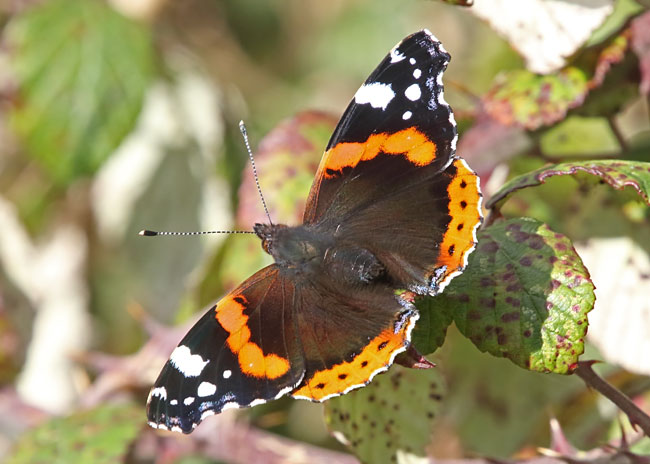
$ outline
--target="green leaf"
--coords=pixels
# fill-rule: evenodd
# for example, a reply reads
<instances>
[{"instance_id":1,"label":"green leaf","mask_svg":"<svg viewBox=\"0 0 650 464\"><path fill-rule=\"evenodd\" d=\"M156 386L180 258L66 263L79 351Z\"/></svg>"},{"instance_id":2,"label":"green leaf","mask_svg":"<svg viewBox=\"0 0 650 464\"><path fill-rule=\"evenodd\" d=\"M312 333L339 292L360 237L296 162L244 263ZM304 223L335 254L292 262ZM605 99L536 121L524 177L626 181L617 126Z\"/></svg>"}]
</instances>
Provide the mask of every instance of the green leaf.
<instances>
[{"instance_id":1,"label":"green leaf","mask_svg":"<svg viewBox=\"0 0 650 464\"><path fill-rule=\"evenodd\" d=\"M452 314L459 330L481 350L500 357L506 357L519 366L533 371L566 374L571 372L584 350L584 339L587 329L587 314L594 306L594 287L586 270L568 238L551 230L541 222L525 218L499 222L479 232L478 249L470 256L468 268L440 295L434 298L435 303Z\"/></svg>"},{"instance_id":2,"label":"green leaf","mask_svg":"<svg viewBox=\"0 0 650 464\"><path fill-rule=\"evenodd\" d=\"M377 376L368 386L343 396L332 399L326 403L326 419L335 436L349 445L362 463L380 464L397 462L399 452L400 456L409 455L426 456L425 447L430 441L432 424L439 412L443 393L443 379L438 369L417 370L393 366L387 373Z\"/></svg>"},{"instance_id":3,"label":"green leaf","mask_svg":"<svg viewBox=\"0 0 650 464\"><path fill-rule=\"evenodd\" d=\"M154 57L148 29L121 16L103 2L95 0L80 2L73 0L55 0L39 4L13 20L7 29L7 39L12 51L11 64L19 85L19 98L12 109L11 122L15 131L22 139L28 154L38 160L54 179L63 184L69 183L79 176L94 173L133 127L141 107L144 94L154 75Z\"/></svg>"},{"instance_id":4,"label":"green leaf","mask_svg":"<svg viewBox=\"0 0 650 464\"><path fill-rule=\"evenodd\" d=\"M453 320L453 316L437 303L436 298L419 298L414 302L420 313L420 317L415 326L412 337L412 343L418 351L424 354L434 353L445 341L447 329Z\"/></svg>"},{"instance_id":5,"label":"green leaf","mask_svg":"<svg viewBox=\"0 0 650 464\"><path fill-rule=\"evenodd\" d=\"M519 126L532 131L555 123L564 118L568 111L582 106L589 94L603 85L613 67L624 62L630 41L625 34L613 37L608 41L584 50L573 60L573 64L551 74L541 75L525 70L516 70L500 75L496 83L482 100L487 113L502 124ZM609 81L616 80L618 84L609 86L604 90L610 100L605 107L601 103L588 109L593 115L603 114L613 111L612 108L617 108L630 97L627 92L621 92L621 85L628 80L629 71L625 65L623 75L617 75ZM617 87L619 91L611 91Z\"/></svg>"},{"instance_id":6,"label":"green leaf","mask_svg":"<svg viewBox=\"0 0 650 464\"><path fill-rule=\"evenodd\" d=\"M136 404L103 406L77 413L65 418L53 419L25 433L18 441L11 455L6 462L10 464L62 464L66 463L95 464L122 462L128 451L130 445L143 425L142 408Z\"/></svg>"},{"instance_id":7,"label":"green leaf","mask_svg":"<svg viewBox=\"0 0 650 464\"><path fill-rule=\"evenodd\" d=\"M573 162L550 165L512 179L502 186L500 190L494 194L486 204L487 208L493 208L513 192L528 187L540 185L545 182L547 178L555 176L574 175L579 172L583 172L597 176L613 187L620 190L626 187L633 187L642 197L650 205L650 163L643 162L616 160Z\"/></svg>"},{"instance_id":8,"label":"green leaf","mask_svg":"<svg viewBox=\"0 0 650 464\"><path fill-rule=\"evenodd\" d=\"M606 154L614 158L620 151L620 146L609 125L605 118L591 118L572 116L552 127L540 136L540 147L542 152L547 158L556 157L581 157L585 159L591 159L594 153Z\"/></svg>"},{"instance_id":9,"label":"green leaf","mask_svg":"<svg viewBox=\"0 0 650 464\"><path fill-rule=\"evenodd\" d=\"M588 91L589 78L585 72L575 67L568 67L554 74L540 75L524 70L516 70L501 76L501 81L486 95L484 102L487 112L505 125L519 125L532 130L542 126L551 124L563 118L569 109L579 105Z\"/></svg>"}]
</instances>

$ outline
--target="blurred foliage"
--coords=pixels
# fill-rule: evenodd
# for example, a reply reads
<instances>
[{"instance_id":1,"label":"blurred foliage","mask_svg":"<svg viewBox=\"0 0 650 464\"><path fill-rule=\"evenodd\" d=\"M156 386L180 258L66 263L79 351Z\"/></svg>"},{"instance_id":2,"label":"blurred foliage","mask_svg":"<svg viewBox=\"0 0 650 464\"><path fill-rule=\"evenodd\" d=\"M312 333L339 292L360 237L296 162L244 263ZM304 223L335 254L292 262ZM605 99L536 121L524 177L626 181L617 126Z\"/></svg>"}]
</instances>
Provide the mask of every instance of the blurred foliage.
<instances>
[{"instance_id":1,"label":"blurred foliage","mask_svg":"<svg viewBox=\"0 0 650 464\"><path fill-rule=\"evenodd\" d=\"M53 419L23 435L17 443L13 456L4 462L15 464L29 463L33 464L58 463L104 464L118 462L124 459L132 442L141 427L138 423L140 408L134 404L110 405L73 414L69 417Z\"/></svg>"},{"instance_id":2,"label":"blurred foliage","mask_svg":"<svg viewBox=\"0 0 650 464\"><path fill-rule=\"evenodd\" d=\"M79 2L72 0L56 0L25 12L9 24L5 38L12 51L11 67L19 87L10 117L13 128L24 144L25 152L39 161L55 181L68 184L81 175L93 174L112 153L127 134L132 130L146 91L154 76L154 58L150 33L147 28L123 17L107 5L97 1Z\"/></svg>"},{"instance_id":3,"label":"blurred foliage","mask_svg":"<svg viewBox=\"0 0 650 464\"><path fill-rule=\"evenodd\" d=\"M586 462L607 461L608 444L620 438L619 411L573 376L542 375L538 372L571 373L579 359L602 359L585 337L588 311L599 311L590 277L572 244L598 237L625 237L650 254L650 108L650 15L647 2L628 0L612 2L613 13L569 56L556 58L563 64L543 75L532 72L514 49L517 31L501 36L491 28L506 14L527 16L515 3L493 0L492 18L479 22L469 1L370 1L345 2L109 0L25 0L0 3L0 383L0 459L9 462L243 462L225 443L247 435L246 451L259 448L267 460L299 448L305 462L348 462L350 451L364 462L411 462L419 456L508 458L534 456L539 446L570 454L551 443L550 417L556 417L569 443L590 452ZM398 40L423 26L433 31L453 57L444 77L446 95L462 128L458 151L481 173L488 217L468 269L439 296L414 301L422 314L413 334L413 345L438 363L439 369L422 371L394 367L362 389L325 404L328 426L351 447L340 446L325 430L322 406L284 399L243 412L230 411L206 422L187 439L143 428L145 394L180 335L156 323L188 320L270 260L254 237L243 235L147 239L136 236L141 228L170 230L245 229L265 220L238 126L240 118L247 122L261 184L274 222L297 224L322 151L340 114L360 83ZM650 371L621 369L610 363L599 372L650 412ZM566 34L539 15L539 30L524 30L520 41L537 40L540 55ZM47 336L66 328L77 330L71 348L54 345ZM70 249L55 248L58 232L76 230L83 239ZM627 427L631 453L650 455L650 438L640 439ZM34 373L54 366L68 381L64 387ZM73 254L81 256L82 274L70 278L65 265ZM61 316L77 303L86 311L74 320ZM580 15L566 18L576 34L584 29ZM640 269L637 281L650 292L650 281ZM585 2L563 0L553 6L579 6ZM71 286L76 292L66 300L60 296ZM126 405L116 400L125 396L136 400ZM230 412L248 420L236 422Z\"/></svg>"}]
</instances>

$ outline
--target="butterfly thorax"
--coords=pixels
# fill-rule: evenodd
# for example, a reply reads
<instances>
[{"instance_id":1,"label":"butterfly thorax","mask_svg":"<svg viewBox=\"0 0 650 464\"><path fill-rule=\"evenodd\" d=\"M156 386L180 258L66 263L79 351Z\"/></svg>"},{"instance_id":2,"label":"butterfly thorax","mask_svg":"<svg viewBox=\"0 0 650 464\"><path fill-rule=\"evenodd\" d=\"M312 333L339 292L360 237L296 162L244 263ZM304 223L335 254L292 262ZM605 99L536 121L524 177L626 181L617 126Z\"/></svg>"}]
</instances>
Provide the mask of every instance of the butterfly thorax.
<instances>
[{"instance_id":1,"label":"butterfly thorax","mask_svg":"<svg viewBox=\"0 0 650 464\"><path fill-rule=\"evenodd\" d=\"M327 273L332 280L349 285L366 284L384 277L385 269L381 262L368 250L357 245L341 243L333 235L324 233L319 229L305 225L290 227L283 225L256 224L254 230L261 239L264 250L272 256L281 269L298 274L321 273Z\"/></svg>"}]
</instances>

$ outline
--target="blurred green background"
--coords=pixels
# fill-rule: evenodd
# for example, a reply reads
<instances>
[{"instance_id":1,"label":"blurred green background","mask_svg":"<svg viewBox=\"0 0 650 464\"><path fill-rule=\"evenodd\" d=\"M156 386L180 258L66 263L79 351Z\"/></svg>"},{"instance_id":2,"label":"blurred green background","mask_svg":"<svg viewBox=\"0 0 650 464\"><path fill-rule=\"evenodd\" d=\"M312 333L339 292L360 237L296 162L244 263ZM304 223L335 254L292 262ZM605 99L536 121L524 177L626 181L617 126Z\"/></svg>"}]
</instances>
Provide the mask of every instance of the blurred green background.
<instances>
[{"instance_id":1,"label":"blurred green background","mask_svg":"<svg viewBox=\"0 0 650 464\"><path fill-rule=\"evenodd\" d=\"M296 223L320 156L337 119L358 87L395 43L418 29L429 28L453 56L445 77L445 97L454 109L461 131L460 153L482 176L487 196L509 177L554 161L610 157L649 161L649 131L647 51L640 49L648 21L640 3L629 0L606 2L615 10L576 53L564 69L542 78L525 71L525 61L512 47L512 40L465 8L438 1L140 0L0 1L0 383L0 454L21 462L67 462L77 443L96 443L97 455L84 462L171 462L200 454L188 438L173 439L181 451L169 452L143 424L146 392L184 329L171 333L156 324L182 324L268 261L254 236L143 239L136 234L142 228L185 231L244 228L263 218L237 122L245 120L258 164L260 181L275 221ZM549 418L558 417L574 446L590 450L617 435L617 411L574 378L535 374L482 353L451 329L444 347L433 356L449 389L427 450L436 457L535 455L536 447L549 447ZM575 240L618 237L631 240L643 275L650 246L647 206L631 193L614 196L606 186L563 178L517 195L504 210L505 215L532 215ZM321 405L283 400L223 419L221 427L251 423L284 438L336 450L329 460L344 459L345 449L326 432ZM604 373L618 386L648 405L648 367L619 369L613 358ZM81 424L96 424L99 431L122 425L109 440L74 425L47 422L53 417L72 415ZM52 450L42 444L58 433L71 439ZM603 358L602 346L588 345L588 356ZM87 412L107 402L115 411ZM511 4L494 2L496 16ZM603 338L612 344L624 331ZM633 290L649 289L642 278ZM29 432L42 423L52 429ZM627 27L638 20L636 36ZM578 29L581 18L568 18Z\"/></svg>"}]
</instances>

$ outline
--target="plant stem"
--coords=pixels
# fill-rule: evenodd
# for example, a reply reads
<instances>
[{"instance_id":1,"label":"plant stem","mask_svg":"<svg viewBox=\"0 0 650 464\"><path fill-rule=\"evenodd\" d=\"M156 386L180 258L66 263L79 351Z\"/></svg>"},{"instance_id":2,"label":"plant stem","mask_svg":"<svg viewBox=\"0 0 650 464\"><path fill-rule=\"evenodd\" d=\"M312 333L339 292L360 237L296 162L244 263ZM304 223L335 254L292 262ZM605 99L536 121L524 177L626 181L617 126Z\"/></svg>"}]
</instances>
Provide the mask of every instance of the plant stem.
<instances>
[{"instance_id":1,"label":"plant stem","mask_svg":"<svg viewBox=\"0 0 650 464\"><path fill-rule=\"evenodd\" d=\"M617 140L621 151L624 153L628 151L628 146L626 141L616 122L612 116L607 118L607 121L613 134Z\"/></svg>"},{"instance_id":2,"label":"plant stem","mask_svg":"<svg viewBox=\"0 0 650 464\"><path fill-rule=\"evenodd\" d=\"M597 374L595 372L592 367L593 361L580 361L574 372L577 375L590 387L596 390L615 404L626 414L633 425L638 425L644 432L650 438L650 417L642 410L628 397Z\"/></svg>"}]
</instances>

